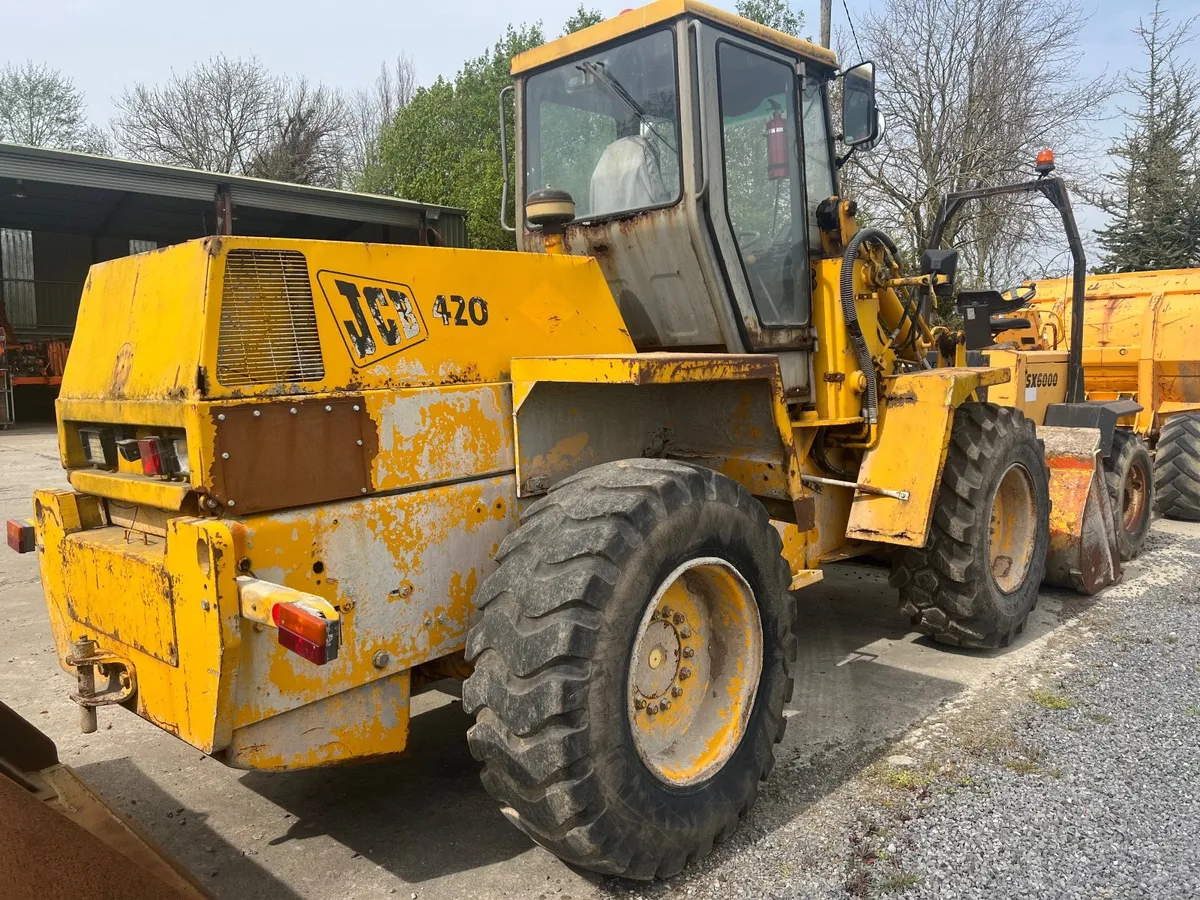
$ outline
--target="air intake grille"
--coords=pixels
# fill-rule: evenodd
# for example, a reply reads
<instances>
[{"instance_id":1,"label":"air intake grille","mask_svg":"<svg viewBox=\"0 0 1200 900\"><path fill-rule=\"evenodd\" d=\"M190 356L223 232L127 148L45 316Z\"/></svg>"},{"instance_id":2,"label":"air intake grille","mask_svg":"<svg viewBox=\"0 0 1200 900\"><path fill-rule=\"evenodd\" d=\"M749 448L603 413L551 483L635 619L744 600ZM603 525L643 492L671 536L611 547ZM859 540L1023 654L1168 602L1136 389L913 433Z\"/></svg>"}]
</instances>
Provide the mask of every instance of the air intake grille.
<instances>
[{"instance_id":1,"label":"air intake grille","mask_svg":"<svg viewBox=\"0 0 1200 900\"><path fill-rule=\"evenodd\" d=\"M325 377L311 287L305 257L298 251L235 249L227 253L218 346L217 379L222 385L279 384L316 381Z\"/></svg>"}]
</instances>

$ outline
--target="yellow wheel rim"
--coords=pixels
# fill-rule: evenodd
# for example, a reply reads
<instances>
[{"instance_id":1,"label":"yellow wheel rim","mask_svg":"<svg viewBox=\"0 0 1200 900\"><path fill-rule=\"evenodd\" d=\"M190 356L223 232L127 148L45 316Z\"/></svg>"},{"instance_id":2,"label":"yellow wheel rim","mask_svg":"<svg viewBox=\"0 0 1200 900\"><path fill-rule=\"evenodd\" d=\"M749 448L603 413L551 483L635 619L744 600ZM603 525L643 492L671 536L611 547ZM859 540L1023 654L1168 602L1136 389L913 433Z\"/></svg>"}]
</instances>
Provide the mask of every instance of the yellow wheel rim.
<instances>
[{"instance_id":1,"label":"yellow wheel rim","mask_svg":"<svg viewBox=\"0 0 1200 900\"><path fill-rule=\"evenodd\" d=\"M1016 590L1023 584L1031 563L1036 537L1037 525L1032 480L1024 466L1014 463L1004 473L993 496L989 537L989 551L992 577L1003 592L1010 593Z\"/></svg>"},{"instance_id":2,"label":"yellow wheel rim","mask_svg":"<svg viewBox=\"0 0 1200 900\"><path fill-rule=\"evenodd\" d=\"M628 673L627 713L636 749L643 763L659 780L682 787L704 781L722 767L739 745L750 718L762 670L762 629L758 607L751 586L731 564L718 558L696 558L679 567L664 580L649 603L636 635Z\"/></svg>"}]
</instances>

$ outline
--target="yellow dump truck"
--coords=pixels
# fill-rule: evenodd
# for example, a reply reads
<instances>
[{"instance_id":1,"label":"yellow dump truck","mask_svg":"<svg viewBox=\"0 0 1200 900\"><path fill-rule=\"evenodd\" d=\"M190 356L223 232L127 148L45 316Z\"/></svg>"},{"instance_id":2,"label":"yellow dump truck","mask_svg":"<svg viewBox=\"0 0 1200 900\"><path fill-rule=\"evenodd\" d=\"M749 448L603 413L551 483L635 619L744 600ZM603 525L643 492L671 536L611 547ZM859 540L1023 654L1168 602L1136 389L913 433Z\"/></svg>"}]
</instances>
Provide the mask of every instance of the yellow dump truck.
<instances>
[{"instance_id":1,"label":"yellow dump truck","mask_svg":"<svg viewBox=\"0 0 1200 900\"><path fill-rule=\"evenodd\" d=\"M75 675L87 729L101 705L119 704L233 766L285 770L395 753L407 746L411 693L436 678L464 677L463 706L476 717L467 739L504 814L537 842L579 866L639 878L672 875L732 832L769 772L793 694L802 593L832 561L888 552L903 612L937 640L968 647L1004 646L1022 631L1048 564L1052 476L1033 421L982 396L1012 381L1014 366L930 365L936 338L918 312L919 292L951 290L952 256L928 257L924 272L906 272L888 235L856 224L854 203L840 195L835 140L865 149L879 137L871 64L840 70L832 52L691 0L658 0L515 58L517 253L219 236L93 266L58 404L59 449L72 489L36 492L33 523L10 522L9 543L36 552L61 663ZM1095 477L1093 430L1081 428L1070 469L1079 523ZM827 98L836 85L845 99L837 128Z\"/></svg>"},{"instance_id":2,"label":"yellow dump truck","mask_svg":"<svg viewBox=\"0 0 1200 900\"><path fill-rule=\"evenodd\" d=\"M1154 504L1166 518L1200 521L1200 269L1088 275L1082 334L1082 350L1087 398L1106 401L1130 401L1141 408L1120 418L1122 428L1146 441L1154 450L1153 473ZM1064 345L1072 319L1066 283L1062 279L1037 282L1033 303L1046 319L1041 338L1048 343ZM1149 476L1149 459L1133 467L1140 477Z\"/></svg>"},{"instance_id":3,"label":"yellow dump truck","mask_svg":"<svg viewBox=\"0 0 1200 900\"><path fill-rule=\"evenodd\" d=\"M967 202L1020 194L1042 194L1060 215L1071 260L1071 277L1040 283L1027 283L1003 292L993 289L959 290L954 299L965 324L962 331L940 335L941 353L962 362L973 356L977 363L1012 367L1015 378L989 392L989 400L1020 409L1040 426L1083 426L1095 431L1108 502L1094 489L1087 504L1076 502L1084 478L1072 479L1069 447L1086 452L1069 433L1040 429L1054 441L1065 441L1055 455L1062 463L1062 477L1052 480L1051 576L1089 594L1118 576L1120 563L1137 557L1149 531L1153 488L1150 454L1145 439L1153 439L1157 408L1178 412L1189 404L1162 406L1164 377L1173 377L1184 354L1189 325L1156 351L1150 342L1139 348L1137 325L1145 325L1144 335L1157 333L1158 326L1147 305L1148 295L1131 291L1127 280L1114 293L1096 285L1105 279L1088 276L1086 256L1064 181L1054 176L1054 152L1046 148L1037 154L1032 180L954 192L945 196L931 230L930 247L936 253L951 223ZM1162 457L1171 467L1167 480L1186 485L1186 476L1176 480L1174 454ZM1173 381L1165 390L1176 401L1190 390ZM1080 548L1068 556L1054 552L1056 545ZM1139 399L1139 386L1155 405L1145 409ZM1148 366L1143 362L1159 351L1168 355ZM1160 282L1153 277L1142 282L1143 287ZM1076 515L1079 509L1086 511L1082 523Z\"/></svg>"}]
</instances>

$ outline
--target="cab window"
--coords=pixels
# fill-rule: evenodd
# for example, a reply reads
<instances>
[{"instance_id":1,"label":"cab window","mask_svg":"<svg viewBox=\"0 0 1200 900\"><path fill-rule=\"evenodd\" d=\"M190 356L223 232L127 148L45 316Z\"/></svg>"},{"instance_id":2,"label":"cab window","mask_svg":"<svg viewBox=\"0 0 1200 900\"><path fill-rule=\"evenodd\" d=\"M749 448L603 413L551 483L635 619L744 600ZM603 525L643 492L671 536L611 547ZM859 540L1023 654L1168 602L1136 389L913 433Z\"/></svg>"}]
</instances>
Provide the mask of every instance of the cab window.
<instances>
[{"instance_id":1,"label":"cab window","mask_svg":"<svg viewBox=\"0 0 1200 900\"><path fill-rule=\"evenodd\" d=\"M719 98L723 148L726 212L759 319L764 327L794 327L808 324L809 288L806 223L803 196L795 74L791 64L755 52L735 43L720 42L717 49Z\"/></svg>"},{"instance_id":2,"label":"cab window","mask_svg":"<svg viewBox=\"0 0 1200 900\"><path fill-rule=\"evenodd\" d=\"M547 186L569 191L575 201L577 221L673 204L681 196L678 99L673 32L665 29L534 74L526 85L526 185L529 192Z\"/></svg>"}]
</instances>

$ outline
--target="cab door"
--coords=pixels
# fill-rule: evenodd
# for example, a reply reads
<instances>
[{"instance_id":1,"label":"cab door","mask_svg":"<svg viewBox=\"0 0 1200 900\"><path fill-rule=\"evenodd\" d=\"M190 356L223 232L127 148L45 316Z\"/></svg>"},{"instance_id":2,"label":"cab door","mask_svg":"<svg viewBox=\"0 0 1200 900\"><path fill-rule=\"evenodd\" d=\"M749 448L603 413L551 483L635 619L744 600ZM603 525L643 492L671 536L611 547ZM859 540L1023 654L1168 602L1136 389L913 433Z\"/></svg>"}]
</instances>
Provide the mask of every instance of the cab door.
<instances>
[{"instance_id":1,"label":"cab door","mask_svg":"<svg viewBox=\"0 0 1200 900\"><path fill-rule=\"evenodd\" d=\"M802 128L800 110L803 67L795 58L713 26L704 26L700 37L701 73L706 83L701 114L706 185L703 214L730 292L736 318L748 351L804 350L812 347L810 239L806 202Z\"/></svg>"}]
</instances>

